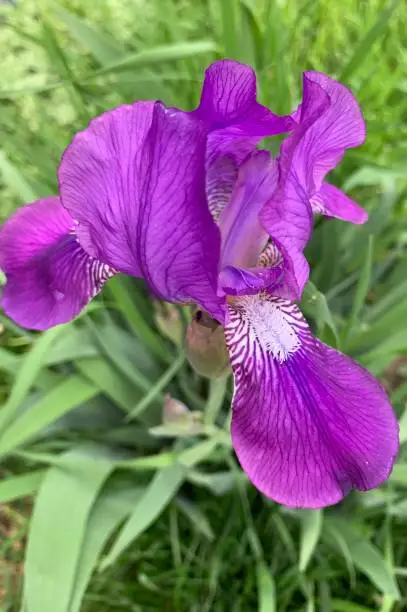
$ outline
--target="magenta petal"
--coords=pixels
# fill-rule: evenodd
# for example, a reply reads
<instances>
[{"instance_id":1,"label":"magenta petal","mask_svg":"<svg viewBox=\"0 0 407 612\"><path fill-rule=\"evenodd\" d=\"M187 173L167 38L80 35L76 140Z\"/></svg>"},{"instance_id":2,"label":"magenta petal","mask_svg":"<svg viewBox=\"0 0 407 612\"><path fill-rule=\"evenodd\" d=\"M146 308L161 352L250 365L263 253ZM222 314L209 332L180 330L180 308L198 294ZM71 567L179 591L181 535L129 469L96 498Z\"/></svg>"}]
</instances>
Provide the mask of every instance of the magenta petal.
<instances>
[{"instance_id":1,"label":"magenta petal","mask_svg":"<svg viewBox=\"0 0 407 612\"><path fill-rule=\"evenodd\" d=\"M196 302L222 322L224 314L222 302L216 295L220 235L208 209L205 194L205 159L206 133L201 123L188 113L166 108L159 103L140 102L130 106L123 106L108 112L91 122L88 128L76 136L64 154L59 171L61 198L64 205L78 222L78 234L84 248L121 272L143 277L158 296L169 301L180 302Z\"/></svg>"},{"instance_id":2,"label":"magenta petal","mask_svg":"<svg viewBox=\"0 0 407 612\"><path fill-rule=\"evenodd\" d=\"M208 139L208 165L219 155L233 152L237 162L241 163L246 156L253 151L261 138L277 134L291 130L295 124L294 120L289 116L281 117L274 114L256 101L256 75L252 67L228 59L224 59L214 63L206 69L200 104L193 114L204 122L210 133Z\"/></svg>"},{"instance_id":3,"label":"magenta petal","mask_svg":"<svg viewBox=\"0 0 407 612\"><path fill-rule=\"evenodd\" d=\"M365 124L361 111L355 98L349 89L324 74L316 72L305 72L303 79L303 100L299 110L295 114L297 125L290 136L283 142L281 149L281 166L284 177L290 174L295 175L297 181L305 196L309 198L320 189L325 175L339 163L343 156L346 149L356 147L362 144L365 138Z\"/></svg>"},{"instance_id":4,"label":"magenta petal","mask_svg":"<svg viewBox=\"0 0 407 612\"><path fill-rule=\"evenodd\" d=\"M241 298L229 310L230 317L225 332L235 379L235 390L233 404L232 441L240 462L253 484L268 497L287 506L317 508L337 503L352 488L367 490L377 486L389 477L398 449L398 424L384 390L371 374L349 358L312 337L305 321L297 307L288 301L260 296Z\"/></svg>"},{"instance_id":5,"label":"magenta petal","mask_svg":"<svg viewBox=\"0 0 407 612\"><path fill-rule=\"evenodd\" d=\"M225 59L213 63L206 70L199 107L194 111L206 124L210 130L226 127L242 117L246 117L256 103L256 74L251 67L229 59Z\"/></svg>"},{"instance_id":6,"label":"magenta petal","mask_svg":"<svg viewBox=\"0 0 407 612\"><path fill-rule=\"evenodd\" d=\"M322 214L333 217L356 224L364 224L368 219L368 213L361 207L357 204L338 188L328 183L323 183L319 192L315 197L311 199L311 204L313 212Z\"/></svg>"},{"instance_id":7,"label":"magenta petal","mask_svg":"<svg viewBox=\"0 0 407 612\"><path fill-rule=\"evenodd\" d=\"M0 266L7 276L7 283L3 290L2 305L7 315L23 327L41 330L72 320L99 291L104 283L113 273L112 269L87 255L78 242L73 232L73 221L67 211L62 207L58 198L50 197L20 208L0 229Z\"/></svg>"},{"instance_id":8,"label":"magenta petal","mask_svg":"<svg viewBox=\"0 0 407 612\"><path fill-rule=\"evenodd\" d=\"M351 92L345 87L321 73L309 72L304 74L302 103L293 116L297 124L292 134L282 143L279 161L279 186L275 195L262 212L262 222L271 236L283 245L292 258L294 266L294 273L301 293L308 276L308 269L302 251L310 237L312 226L312 206L314 210L324 211L326 206L327 214L352 221L356 216L359 223L364 218L347 197L340 198L338 194L322 183L326 173L334 167L341 160L346 149L357 146L363 142L365 135L364 121L358 105ZM328 191L332 201L330 206L327 200Z\"/></svg>"},{"instance_id":9,"label":"magenta petal","mask_svg":"<svg viewBox=\"0 0 407 612\"><path fill-rule=\"evenodd\" d=\"M219 287L225 294L234 296L245 295L253 295L265 290L272 291L276 286L281 284L284 277L284 269L283 265L279 265L269 269L262 267L248 269L244 269L233 266L227 266L222 269L219 276Z\"/></svg>"},{"instance_id":10,"label":"magenta petal","mask_svg":"<svg viewBox=\"0 0 407 612\"><path fill-rule=\"evenodd\" d=\"M259 214L264 205L273 194L277 184L277 168L267 151L258 151L249 158L239 169L238 177L230 201L223 211L219 219L219 223L222 239L222 247L221 262L222 266L231 265L242 267L251 267L256 265L260 254L267 243L269 237L260 223Z\"/></svg>"},{"instance_id":11,"label":"magenta petal","mask_svg":"<svg viewBox=\"0 0 407 612\"><path fill-rule=\"evenodd\" d=\"M261 222L273 240L277 242L292 262L293 273L298 289L296 299L300 299L303 289L309 278L309 266L302 251L310 237L312 229L312 211L310 203L305 199L299 186L293 177L283 186L263 208L260 215Z\"/></svg>"},{"instance_id":12,"label":"magenta petal","mask_svg":"<svg viewBox=\"0 0 407 612\"><path fill-rule=\"evenodd\" d=\"M309 162L315 189L319 190L326 174L338 164L347 148L353 148L362 145L366 137L365 123L360 108L355 98L349 89L323 73L313 72L306 72L303 78L316 84L329 96L330 102L328 107L307 131L302 147L310 158Z\"/></svg>"}]
</instances>

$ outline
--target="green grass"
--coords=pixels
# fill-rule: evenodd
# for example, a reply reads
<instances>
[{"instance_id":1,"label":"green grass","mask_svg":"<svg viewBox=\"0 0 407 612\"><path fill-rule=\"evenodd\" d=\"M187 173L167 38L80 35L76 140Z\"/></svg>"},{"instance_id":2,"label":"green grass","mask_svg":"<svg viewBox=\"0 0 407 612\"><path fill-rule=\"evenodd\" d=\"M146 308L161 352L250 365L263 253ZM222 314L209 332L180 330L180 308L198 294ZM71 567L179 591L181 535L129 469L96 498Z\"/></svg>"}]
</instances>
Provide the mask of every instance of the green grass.
<instances>
[{"instance_id":1,"label":"green grass","mask_svg":"<svg viewBox=\"0 0 407 612\"><path fill-rule=\"evenodd\" d=\"M390 481L375 492L350 495L342 504L322 512L289 511L261 497L242 475L233 456L227 429L232 383L213 385L195 375L183 360L178 338L184 313L174 308L157 314L141 281L115 278L88 311L74 323L41 336L23 331L2 316L0 342L0 438L1 476L0 605L8 612L113 612L117 611L232 612L249 611L398 612L407 605L407 453L404 445ZM349 84L359 100L368 124L366 145L349 153L332 178L370 211L370 221L363 228L318 220L308 252L313 282L304 294L303 309L320 337L357 358L386 384L401 421L401 439L407 442L407 358L407 174L407 14L401 1L259 0L134 0L35 0L20 0L15 8L10 4L0 5L0 107L0 215L4 220L19 203L55 192L57 161L74 132L84 127L92 116L123 102L155 97L188 109L196 105L203 69L214 58L227 56L251 63L259 73L260 99L278 112L289 112L299 100L302 70L323 70ZM150 428L160 425L163 396L166 391L203 415L196 435L197 419L182 424L190 435L171 438L152 435ZM20 575L24 555L26 576L24 586Z\"/></svg>"}]
</instances>

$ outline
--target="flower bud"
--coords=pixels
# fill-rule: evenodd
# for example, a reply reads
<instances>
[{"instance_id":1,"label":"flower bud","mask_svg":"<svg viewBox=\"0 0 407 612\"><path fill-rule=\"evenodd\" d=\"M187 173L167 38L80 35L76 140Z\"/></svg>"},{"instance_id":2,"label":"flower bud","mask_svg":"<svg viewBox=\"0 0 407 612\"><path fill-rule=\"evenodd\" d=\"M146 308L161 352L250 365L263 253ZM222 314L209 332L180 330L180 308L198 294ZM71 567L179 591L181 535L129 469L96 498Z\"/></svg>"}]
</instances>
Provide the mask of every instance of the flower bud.
<instances>
[{"instance_id":1,"label":"flower bud","mask_svg":"<svg viewBox=\"0 0 407 612\"><path fill-rule=\"evenodd\" d=\"M203 423L203 413L200 411L192 411L182 402L168 394L167 394L164 399L162 424L158 426L149 429L149 433L155 436L162 437L177 437L197 435L205 433L206 429Z\"/></svg>"},{"instance_id":2,"label":"flower bud","mask_svg":"<svg viewBox=\"0 0 407 612\"><path fill-rule=\"evenodd\" d=\"M187 329L186 336L185 349L188 360L191 365L197 373L208 378L217 378L226 374L229 368L229 357L226 345L223 327L205 312L201 310L197 310Z\"/></svg>"}]
</instances>

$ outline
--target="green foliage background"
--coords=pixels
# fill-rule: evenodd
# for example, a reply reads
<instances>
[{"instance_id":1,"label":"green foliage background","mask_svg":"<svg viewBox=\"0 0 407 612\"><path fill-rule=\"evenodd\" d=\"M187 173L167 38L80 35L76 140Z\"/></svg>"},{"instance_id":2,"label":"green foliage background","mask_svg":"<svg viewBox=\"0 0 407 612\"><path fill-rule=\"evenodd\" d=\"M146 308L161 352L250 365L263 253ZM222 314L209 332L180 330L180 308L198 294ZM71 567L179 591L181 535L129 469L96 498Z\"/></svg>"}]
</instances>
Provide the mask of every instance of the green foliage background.
<instances>
[{"instance_id":1,"label":"green foliage background","mask_svg":"<svg viewBox=\"0 0 407 612\"><path fill-rule=\"evenodd\" d=\"M407 459L404 445L390 480L378 490L363 494L353 493L341 504L325 511L290 511L261 497L246 480L234 458L227 430L232 389L230 379L209 383L193 374L185 362L179 337L190 313L179 309L158 309L140 281L115 277L98 300L75 322L38 335L20 329L1 315L0 358L0 475L0 604L3 611L42 612L166 611L205 612L255 611L388 612L405 610L407 599ZM363 109L369 130L365 146L348 154L332 179L369 210L370 220L363 228L319 220L308 252L313 274L301 306L318 334L368 367L387 387L400 418L401 442L407 441L407 326L407 200L407 11L403 2L376 0L97 0L21 0L0 5L0 160L1 218L6 218L18 205L55 192L58 159L74 132L84 127L92 116L121 103L143 98L161 98L167 103L190 109L197 103L204 66L217 57L233 57L252 64L259 74L260 100L278 112L289 112L299 100L302 70L324 70L352 87ZM169 393L197 412L175 426L160 422L164 393ZM25 580L20 576L25 557Z\"/></svg>"}]
</instances>

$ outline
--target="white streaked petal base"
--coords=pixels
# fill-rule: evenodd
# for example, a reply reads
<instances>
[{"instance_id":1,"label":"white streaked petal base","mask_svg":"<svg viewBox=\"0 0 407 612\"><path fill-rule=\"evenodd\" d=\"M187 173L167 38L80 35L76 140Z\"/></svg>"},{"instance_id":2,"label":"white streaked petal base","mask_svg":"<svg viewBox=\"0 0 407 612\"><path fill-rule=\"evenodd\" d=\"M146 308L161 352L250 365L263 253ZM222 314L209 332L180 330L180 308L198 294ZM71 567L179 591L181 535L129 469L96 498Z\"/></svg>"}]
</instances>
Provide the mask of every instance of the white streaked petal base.
<instances>
[{"instance_id":1,"label":"white streaked petal base","mask_svg":"<svg viewBox=\"0 0 407 612\"><path fill-rule=\"evenodd\" d=\"M306 333L308 328L301 314L295 304L283 299L260 294L252 296L244 296L235 301L230 311L230 322L227 328L230 341L230 349L232 364L235 357L239 359L247 350L255 350L257 343L262 351L281 363L301 348L301 332Z\"/></svg>"}]
</instances>

